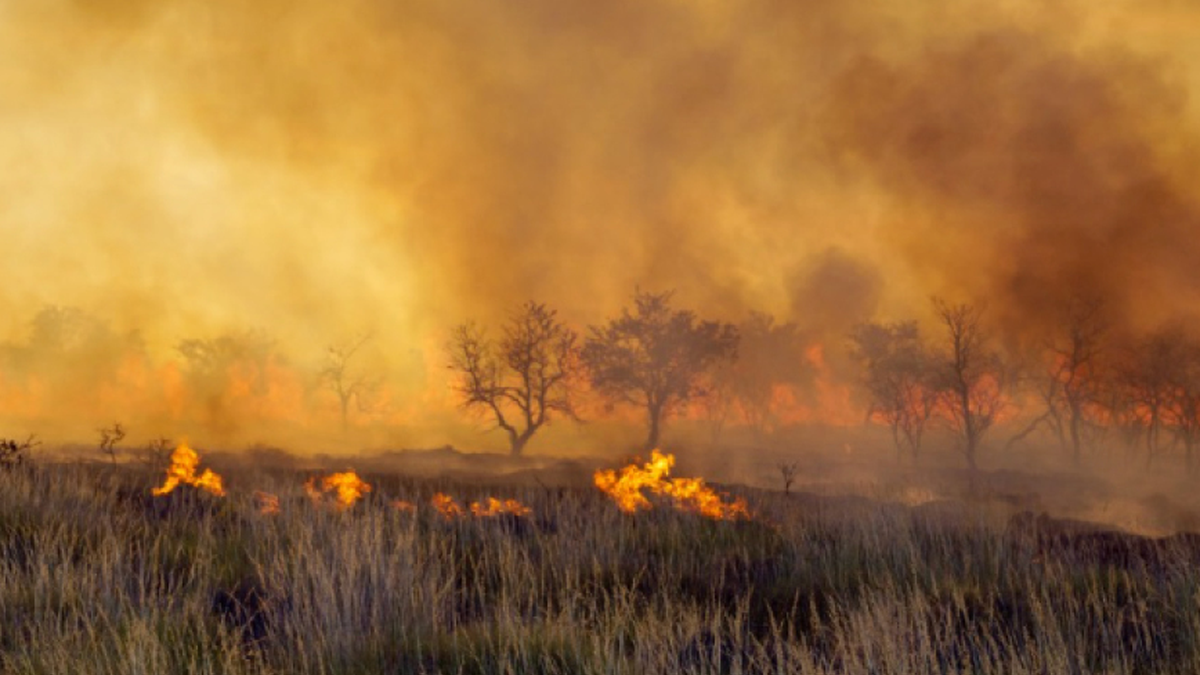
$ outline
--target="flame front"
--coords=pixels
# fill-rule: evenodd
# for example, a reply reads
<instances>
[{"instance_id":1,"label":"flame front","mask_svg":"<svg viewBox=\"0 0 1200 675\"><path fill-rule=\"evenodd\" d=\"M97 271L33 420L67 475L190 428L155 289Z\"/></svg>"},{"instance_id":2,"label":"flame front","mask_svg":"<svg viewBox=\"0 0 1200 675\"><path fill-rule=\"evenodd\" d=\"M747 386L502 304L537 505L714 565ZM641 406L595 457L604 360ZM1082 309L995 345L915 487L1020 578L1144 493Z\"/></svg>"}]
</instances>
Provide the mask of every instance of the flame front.
<instances>
[{"instance_id":1,"label":"flame front","mask_svg":"<svg viewBox=\"0 0 1200 675\"><path fill-rule=\"evenodd\" d=\"M463 508L451 497L443 493L439 492L432 497L431 502L437 511L443 516L447 518L452 518L460 516L464 514Z\"/></svg>"},{"instance_id":2,"label":"flame front","mask_svg":"<svg viewBox=\"0 0 1200 675\"><path fill-rule=\"evenodd\" d=\"M486 502L473 502L465 509L449 495L439 492L432 497L431 503L442 516L449 519L466 516L468 513L475 517L497 517L503 515L509 515L521 517L532 514L532 509L513 499L502 500L492 497L487 498Z\"/></svg>"},{"instance_id":3,"label":"flame front","mask_svg":"<svg viewBox=\"0 0 1200 675\"><path fill-rule=\"evenodd\" d=\"M516 500L510 499L502 501L495 498L489 497L485 508L480 502L471 503L470 510L473 515L479 517L493 517L505 514L516 516L525 516L532 513L532 509L523 505Z\"/></svg>"},{"instance_id":4,"label":"flame front","mask_svg":"<svg viewBox=\"0 0 1200 675\"><path fill-rule=\"evenodd\" d=\"M697 513L708 518L719 519L749 518L750 514L745 501L740 498L727 503L700 478L667 478L675 461L673 456L654 450L651 454L651 460L642 466L632 464L623 468L619 472L612 470L599 470L594 475L594 484L611 497L623 512L632 513L653 508L653 504L645 495L645 491L671 498L677 509Z\"/></svg>"},{"instance_id":5,"label":"flame front","mask_svg":"<svg viewBox=\"0 0 1200 675\"><path fill-rule=\"evenodd\" d=\"M306 492L313 501L317 503L323 502L326 495L333 493L336 508L343 510L350 508L366 493L371 492L372 486L359 478L354 471L330 474L321 479L318 485L316 478L310 478L305 485Z\"/></svg>"},{"instance_id":6,"label":"flame front","mask_svg":"<svg viewBox=\"0 0 1200 675\"><path fill-rule=\"evenodd\" d=\"M198 477L196 473L200 460L199 455L182 441L173 452L171 456L171 464L167 470L163 485L151 491L154 496L161 496L169 493L182 484L189 485L207 491L216 496L225 496L221 477L207 468Z\"/></svg>"}]
</instances>

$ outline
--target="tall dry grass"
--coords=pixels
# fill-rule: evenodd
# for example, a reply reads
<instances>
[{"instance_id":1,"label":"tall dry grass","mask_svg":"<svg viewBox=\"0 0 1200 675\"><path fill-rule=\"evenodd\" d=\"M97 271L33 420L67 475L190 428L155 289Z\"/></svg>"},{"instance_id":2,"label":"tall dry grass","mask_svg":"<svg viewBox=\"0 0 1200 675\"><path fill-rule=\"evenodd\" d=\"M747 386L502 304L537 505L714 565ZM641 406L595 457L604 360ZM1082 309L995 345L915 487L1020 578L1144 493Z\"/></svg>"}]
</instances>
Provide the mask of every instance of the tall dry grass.
<instances>
[{"instance_id":1,"label":"tall dry grass","mask_svg":"<svg viewBox=\"0 0 1200 675\"><path fill-rule=\"evenodd\" d=\"M532 519L444 519L426 507L411 516L388 506L396 496L425 504L436 488L475 500L485 494L482 488L377 477L371 498L345 513L316 508L303 497L299 479L281 474L234 478L225 500L188 492L157 500L149 496L150 478L106 467L31 467L0 474L0 671L7 673L331 673L1103 673L1200 672L1200 573L1190 565L1141 565L1085 560L1065 564L1017 544L983 513L944 521L901 508L766 496L751 501L761 516L754 522L715 522L666 511L625 516L593 491L515 488L488 492L519 499L535 509ZM254 509L250 486L279 493L283 513L264 517Z\"/></svg>"}]
</instances>

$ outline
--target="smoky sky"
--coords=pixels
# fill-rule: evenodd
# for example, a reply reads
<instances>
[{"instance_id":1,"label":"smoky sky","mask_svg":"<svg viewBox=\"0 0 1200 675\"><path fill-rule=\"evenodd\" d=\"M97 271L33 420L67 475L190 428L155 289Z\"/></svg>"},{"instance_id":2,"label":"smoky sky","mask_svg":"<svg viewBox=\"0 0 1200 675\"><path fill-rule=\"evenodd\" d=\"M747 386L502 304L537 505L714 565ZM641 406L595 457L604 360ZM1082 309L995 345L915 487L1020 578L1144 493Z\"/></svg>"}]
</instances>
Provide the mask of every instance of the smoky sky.
<instances>
[{"instance_id":1,"label":"smoky sky","mask_svg":"<svg viewBox=\"0 0 1200 675\"><path fill-rule=\"evenodd\" d=\"M168 354L179 340L253 329L272 335L295 363L317 357L327 343L370 330L395 375L418 389L445 384L430 356L451 324L465 320L494 321L525 299L548 302L575 324L596 323L626 303L635 288L667 290L702 314L736 320L757 309L834 335L860 319L920 316L932 295L988 298L1005 325L1039 326L1062 297L1085 291L1108 296L1133 323L1193 311L1196 214L1196 49L1185 27L1200 19L1187 3L900 2L615 0L608 2L521 1L264 0L260 2L13 0L0 9L0 160L0 228L4 249L1 332L23 336L38 308L50 304L82 308L144 338L151 354Z\"/></svg>"},{"instance_id":2,"label":"smoky sky","mask_svg":"<svg viewBox=\"0 0 1200 675\"><path fill-rule=\"evenodd\" d=\"M844 141L869 173L925 210L942 210L931 220L915 224L903 239L908 258L993 306L1006 326L1041 330L1058 320L1072 297L1101 297L1125 321L1143 325L1196 311L1193 299L1200 283L1194 267L1200 248L1200 206L1195 199L1196 145L1183 91L1158 64L1117 47L1084 56L1017 30L988 31L930 49L901 64L864 58L844 74L834 106Z\"/></svg>"}]
</instances>

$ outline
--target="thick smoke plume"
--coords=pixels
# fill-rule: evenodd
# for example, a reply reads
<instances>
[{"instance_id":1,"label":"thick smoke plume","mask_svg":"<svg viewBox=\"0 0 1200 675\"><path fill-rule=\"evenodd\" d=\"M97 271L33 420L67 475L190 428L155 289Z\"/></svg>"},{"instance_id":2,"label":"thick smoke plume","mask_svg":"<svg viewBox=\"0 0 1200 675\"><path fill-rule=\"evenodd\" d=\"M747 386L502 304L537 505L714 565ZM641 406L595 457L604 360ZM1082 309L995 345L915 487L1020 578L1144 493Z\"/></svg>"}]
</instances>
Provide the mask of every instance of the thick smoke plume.
<instances>
[{"instance_id":1,"label":"thick smoke plume","mask_svg":"<svg viewBox=\"0 0 1200 675\"><path fill-rule=\"evenodd\" d=\"M987 31L925 49L915 57L895 64L864 56L839 81L832 113L840 131L834 142L852 151L857 163L903 199L913 221L899 237L909 262L927 271L930 288L959 286L962 293L991 301L1001 324L1014 331L1037 331L1062 322L1064 309L1074 297L1104 299L1124 325L1143 329L1168 319L1195 319L1196 261L1199 250L1200 205L1195 198L1197 143L1184 92L1162 64L1115 48L1083 53L1019 30Z\"/></svg>"},{"instance_id":2,"label":"thick smoke plume","mask_svg":"<svg viewBox=\"0 0 1200 675\"><path fill-rule=\"evenodd\" d=\"M139 1L15 0L0 7L0 161L0 242L4 255L0 303L11 362L32 363L39 346L30 322L47 306L80 308L133 355L116 359L122 380L96 404L85 383L73 395L94 425L150 407L163 427L180 418L236 436L240 391L272 390L265 417L337 427L337 419L283 409L314 406L312 380L326 347L365 333L375 337L370 362L388 377L372 419L405 424L449 410L442 345L447 327L466 319L493 322L524 300L546 301L576 325L600 322L627 301L634 288L677 289L680 304L736 321L754 310L773 313L836 347L857 320L921 315L931 294L991 298L1004 325L1031 328L1051 319L1058 299L1084 291L1111 297L1124 318L1140 325L1191 312L1196 244L1195 168L1197 49L1185 29L1199 18L1185 3L1058 3L765 1L746 4L668 0L483 2L472 0L425 2L274 0L225 6L198 0ZM242 335L267 335L278 354L261 357L259 370L213 394L177 347L190 339L213 345ZM73 381L58 364L0 372L0 419L47 421L71 412L54 404Z\"/></svg>"}]
</instances>

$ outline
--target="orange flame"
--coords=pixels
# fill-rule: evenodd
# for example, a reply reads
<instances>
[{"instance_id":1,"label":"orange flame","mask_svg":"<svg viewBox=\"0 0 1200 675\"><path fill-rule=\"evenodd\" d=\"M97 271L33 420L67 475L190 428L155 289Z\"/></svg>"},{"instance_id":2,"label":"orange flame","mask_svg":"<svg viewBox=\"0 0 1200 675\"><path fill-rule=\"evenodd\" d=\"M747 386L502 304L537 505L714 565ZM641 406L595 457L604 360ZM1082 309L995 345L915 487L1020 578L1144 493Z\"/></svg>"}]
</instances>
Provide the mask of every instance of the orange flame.
<instances>
[{"instance_id":1,"label":"orange flame","mask_svg":"<svg viewBox=\"0 0 1200 675\"><path fill-rule=\"evenodd\" d=\"M726 502L701 479L681 478L667 478L675 461L674 456L654 450L651 454L651 460L641 467L634 463L621 469L619 473L613 470L597 470L594 475L594 484L613 499L621 510L627 513L651 509L653 505L642 491L647 490L654 494L671 497L677 509L697 513L706 517L716 519L750 518L750 514L745 501L739 498L732 502Z\"/></svg>"},{"instance_id":2,"label":"orange flame","mask_svg":"<svg viewBox=\"0 0 1200 675\"><path fill-rule=\"evenodd\" d=\"M462 507L451 497L443 493L439 492L432 497L431 502L437 511L443 516L447 518L452 518L460 516L465 513Z\"/></svg>"},{"instance_id":3,"label":"orange flame","mask_svg":"<svg viewBox=\"0 0 1200 675\"><path fill-rule=\"evenodd\" d=\"M153 496L161 496L169 493L181 484L186 484L207 491L216 496L224 496L225 492L223 488L221 477L207 468L198 477L195 473L200 461L199 455L184 442L181 442L171 455L171 465L168 467L163 485L152 490Z\"/></svg>"},{"instance_id":4,"label":"orange flame","mask_svg":"<svg viewBox=\"0 0 1200 675\"><path fill-rule=\"evenodd\" d=\"M523 505L516 500L510 499L502 501L495 498L489 497L487 501L487 505L485 508L480 502L471 503L470 510L473 515L477 517L494 517L504 514L508 514L516 516L525 516L532 513L532 509Z\"/></svg>"},{"instance_id":5,"label":"orange flame","mask_svg":"<svg viewBox=\"0 0 1200 675\"><path fill-rule=\"evenodd\" d=\"M324 477L318 485L316 477L310 478L305 485L306 492L315 503L323 502L327 494L334 493L335 503L335 508L342 510L350 508L366 493L371 492L372 486L360 479L354 471L330 474Z\"/></svg>"},{"instance_id":6,"label":"orange flame","mask_svg":"<svg viewBox=\"0 0 1200 675\"><path fill-rule=\"evenodd\" d=\"M254 502L259 513L263 515L278 515L280 512L280 503L278 495L261 491L255 491L254 496Z\"/></svg>"},{"instance_id":7,"label":"orange flame","mask_svg":"<svg viewBox=\"0 0 1200 675\"><path fill-rule=\"evenodd\" d=\"M439 492L432 497L431 503L434 507L443 517L450 518L465 517L469 512L472 516L484 518L503 515L526 516L532 514L532 509L513 499L500 500L493 497L487 498L486 502L473 502L465 509L449 495Z\"/></svg>"}]
</instances>

